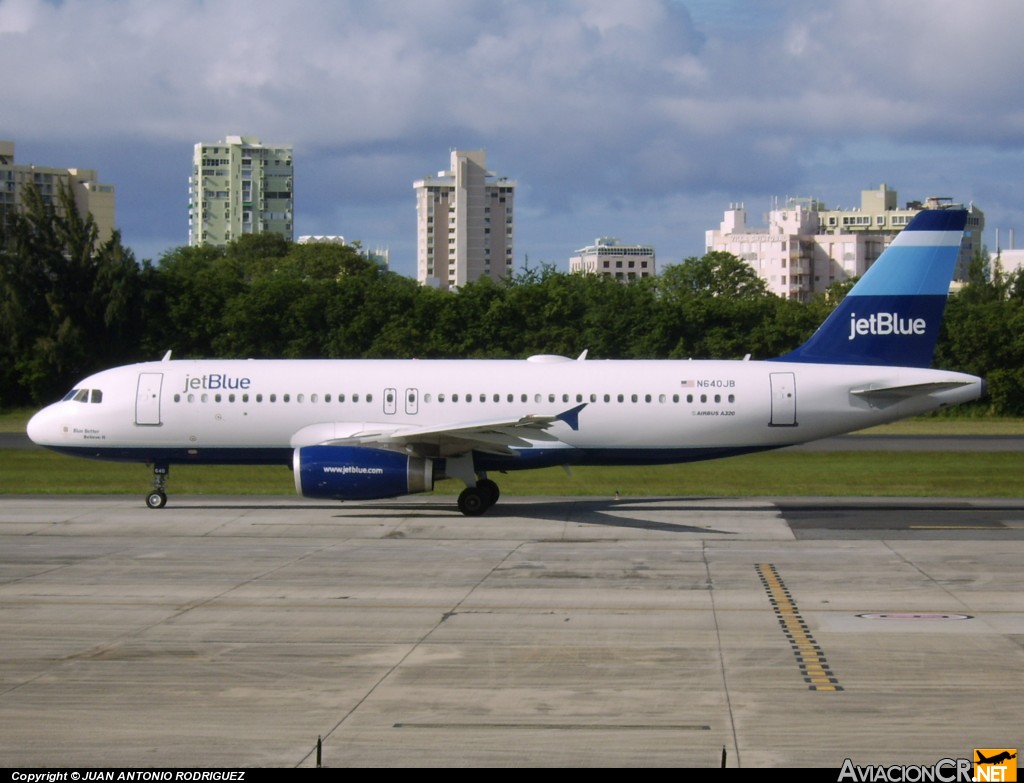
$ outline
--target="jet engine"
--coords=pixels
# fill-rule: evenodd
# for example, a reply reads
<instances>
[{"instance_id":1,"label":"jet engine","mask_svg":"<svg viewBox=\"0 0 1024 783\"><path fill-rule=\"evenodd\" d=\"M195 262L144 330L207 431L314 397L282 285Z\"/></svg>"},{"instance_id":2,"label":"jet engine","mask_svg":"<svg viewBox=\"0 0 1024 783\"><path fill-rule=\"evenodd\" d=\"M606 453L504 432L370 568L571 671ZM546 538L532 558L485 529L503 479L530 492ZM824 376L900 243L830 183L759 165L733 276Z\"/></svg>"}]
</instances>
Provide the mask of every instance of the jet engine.
<instances>
[{"instance_id":1,"label":"jet engine","mask_svg":"<svg viewBox=\"0 0 1024 783\"><path fill-rule=\"evenodd\" d=\"M318 445L296 448L293 455L294 478L297 492L304 497L325 499L358 500L387 498L433 490L434 479L433 460L409 455L399 451L353 446Z\"/></svg>"}]
</instances>

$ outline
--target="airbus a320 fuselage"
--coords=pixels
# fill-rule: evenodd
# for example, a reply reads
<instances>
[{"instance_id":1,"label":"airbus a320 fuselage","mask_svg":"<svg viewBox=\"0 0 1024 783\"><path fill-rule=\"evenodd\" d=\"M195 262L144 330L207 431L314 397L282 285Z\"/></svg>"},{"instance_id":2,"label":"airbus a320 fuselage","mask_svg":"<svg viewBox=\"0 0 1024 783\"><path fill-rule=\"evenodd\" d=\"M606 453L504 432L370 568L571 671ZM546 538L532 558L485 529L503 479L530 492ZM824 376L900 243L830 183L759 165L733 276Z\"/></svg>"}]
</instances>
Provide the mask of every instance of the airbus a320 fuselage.
<instances>
[{"instance_id":1,"label":"airbus a320 fuselage","mask_svg":"<svg viewBox=\"0 0 1024 783\"><path fill-rule=\"evenodd\" d=\"M144 462L154 466L154 487L146 502L155 509L166 504L165 480L173 464L280 464L292 467L298 493L314 498L375 499L427 491L442 477L465 481L458 508L470 516L484 512L498 500L499 489L488 473L560 465L647 465L702 460L782 447L865 428L979 398L985 385L979 377L929 368L966 217L962 209L920 212L809 341L789 355L770 361L614 361L539 355L525 360L166 360L116 368L92 375L31 420L28 430L33 441L65 453L101 459Z\"/></svg>"}]
</instances>

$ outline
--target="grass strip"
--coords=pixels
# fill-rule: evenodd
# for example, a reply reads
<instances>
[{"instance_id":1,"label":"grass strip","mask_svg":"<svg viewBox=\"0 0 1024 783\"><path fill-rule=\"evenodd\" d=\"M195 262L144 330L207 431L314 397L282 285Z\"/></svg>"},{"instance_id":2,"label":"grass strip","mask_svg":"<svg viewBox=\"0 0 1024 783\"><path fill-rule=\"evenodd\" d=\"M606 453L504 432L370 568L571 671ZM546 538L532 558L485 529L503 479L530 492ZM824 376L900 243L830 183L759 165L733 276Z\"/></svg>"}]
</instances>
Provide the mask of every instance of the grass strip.
<instances>
[{"instance_id":1,"label":"grass strip","mask_svg":"<svg viewBox=\"0 0 1024 783\"><path fill-rule=\"evenodd\" d=\"M571 476L555 468L492 475L505 495L519 495L636 496L892 496L1019 497L1024 495L1024 453L1014 452L770 452L707 462L649 467L573 467ZM145 494L151 483L151 471L145 465L113 463L73 458L38 449L0 449L0 494ZM199 466L172 466L168 494L294 495L292 472L287 467ZM458 481L439 482L436 494L455 495L463 488Z\"/></svg>"}]
</instances>

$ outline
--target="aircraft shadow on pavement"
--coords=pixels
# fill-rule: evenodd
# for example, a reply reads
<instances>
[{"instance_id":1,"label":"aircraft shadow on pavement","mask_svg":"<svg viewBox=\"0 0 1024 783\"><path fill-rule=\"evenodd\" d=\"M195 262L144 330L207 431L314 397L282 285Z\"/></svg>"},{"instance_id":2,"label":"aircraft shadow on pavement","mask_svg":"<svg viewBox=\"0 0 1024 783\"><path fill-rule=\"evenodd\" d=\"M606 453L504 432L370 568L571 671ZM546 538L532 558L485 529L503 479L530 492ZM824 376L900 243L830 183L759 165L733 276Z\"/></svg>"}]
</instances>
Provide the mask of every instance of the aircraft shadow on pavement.
<instances>
[{"instance_id":1,"label":"aircraft shadow on pavement","mask_svg":"<svg viewBox=\"0 0 1024 783\"><path fill-rule=\"evenodd\" d=\"M436 518L448 516L458 520L483 524L499 524L505 519L517 519L643 530L684 533L735 535L733 531L716 529L712 527L687 524L687 516L697 512L730 513L754 510L763 512L766 507L699 505L701 498L675 499L661 498L604 499L586 498L557 498L499 503L479 517L465 517L453 507L425 504L407 503L388 505L378 503L347 507L360 517L376 516L389 517L399 511L403 518ZM661 515L668 513L679 513L678 521L655 520L650 518L651 513ZM343 513L335 516L343 518L349 514Z\"/></svg>"}]
</instances>

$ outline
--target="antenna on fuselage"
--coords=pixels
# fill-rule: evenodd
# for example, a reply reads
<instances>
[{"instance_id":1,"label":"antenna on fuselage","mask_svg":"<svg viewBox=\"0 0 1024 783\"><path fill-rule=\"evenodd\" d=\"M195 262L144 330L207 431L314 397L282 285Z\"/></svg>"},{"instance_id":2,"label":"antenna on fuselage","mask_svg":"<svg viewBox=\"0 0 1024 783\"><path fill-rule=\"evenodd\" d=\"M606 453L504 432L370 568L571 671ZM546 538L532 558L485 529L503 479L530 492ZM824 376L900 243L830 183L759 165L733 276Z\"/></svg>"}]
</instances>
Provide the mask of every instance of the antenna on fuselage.
<instances>
[{"instance_id":1,"label":"antenna on fuselage","mask_svg":"<svg viewBox=\"0 0 1024 783\"><path fill-rule=\"evenodd\" d=\"M165 362L170 361L172 352L172 350L168 350L162 358L161 361Z\"/></svg>"}]
</instances>

